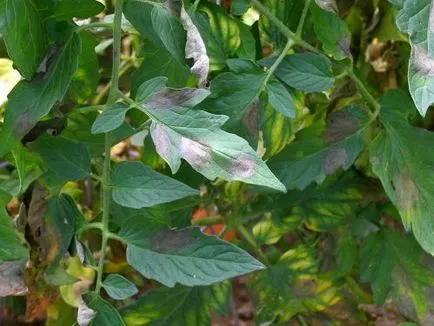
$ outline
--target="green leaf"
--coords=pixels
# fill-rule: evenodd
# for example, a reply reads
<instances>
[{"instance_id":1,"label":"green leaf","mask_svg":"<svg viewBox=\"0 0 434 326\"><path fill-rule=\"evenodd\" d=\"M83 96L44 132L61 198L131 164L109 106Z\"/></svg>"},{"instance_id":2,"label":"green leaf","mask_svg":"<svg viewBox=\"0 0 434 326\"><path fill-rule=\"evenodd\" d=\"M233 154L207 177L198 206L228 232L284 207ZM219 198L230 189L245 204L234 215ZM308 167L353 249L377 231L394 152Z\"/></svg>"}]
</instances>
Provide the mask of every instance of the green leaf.
<instances>
[{"instance_id":1,"label":"green leaf","mask_svg":"<svg viewBox=\"0 0 434 326\"><path fill-rule=\"evenodd\" d=\"M42 135L33 143L29 146L39 154L50 171L52 171L59 177L65 181L76 180L81 180L85 178L90 174L91 168L91 159L88 151L85 145L75 141L71 141L66 138L46 135Z\"/></svg>"},{"instance_id":2,"label":"green leaf","mask_svg":"<svg viewBox=\"0 0 434 326\"><path fill-rule=\"evenodd\" d=\"M124 326L126 325L119 313L111 304L99 297L97 293L93 292L89 292L83 296L86 305L96 313L89 326L108 326L106 325L115 326Z\"/></svg>"},{"instance_id":3,"label":"green leaf","mask_svg":"<svg viewBox=\"0 0 434 326\"><path fill-rule=\"evenodd\" d=\"M124 221L118 235L128 243L127 256L128 263L147 278L154 279L171 288L177 283L188 286L207 285L219 282L237 276L249 273L264 268L262 264L242 250L214 236L207 236L202 233L199 228L187 228L179 230L169 230L161 223L148 219L138 219L133 217Z\"/></svg>"},{"instance_id":4,"label":"green leaf","mask_svg":"<svg viewBox=\"0 0 434 326\"><path fill-rule=\"evenodd\" d=\"M291 118L295 118L296 114L296 110L295 105L289 92L281 82L276 79L271 79L268 83L266 87L268 94L269 101L272 107L278 112L287 117Z\"/></svg>"},{"instance_id":5,"label":"green leaf","mask_svg":"<svg viewBox=\"0 0 434 326\"><path fill-rule=\"evenodd\" d=\"M14 65L24 78L29 79L37 72L38 67L46 54L48 47L48 42L42 21L34 4L31 0L0 0L0 33L3 37L7 48L9 57L14 61Z\"/></svg>"},{"instance_id":6,"label":"green leaf","mask_svg":"<svg viewBox=\"0 0 434 326\"><path fill-rule=\"evenodd\" d=\"M13 221L7 212L4 206L7 202L7 196L2 191L0 194L1 197L0 200L2 206L0 208L0 264L1 264L7 261L12 261L27 260L28 256L28 251L25 245L24 235L19 234L13 225Z\"/></svg>"},{"instance_id":7,"label":"green leaf","mask_svg":"<svg viewBox=\"0 0 434 326\"><path fill-rule=\"evenodd\" d=\"M44 75L38 76L29 81L22 81L18 83L8 96L9 101L5 114L5 121L0 136L0 157L9 152L14 145L25 135L29 132L39 119L48 113L55 104L63 98L70 84L73 75L78 66L78 59L81 49L80 39L74 32L49 66L47 71Z\"/></svg>"},{"instance_id":8,"label":"green leaf","mask_svg":"<svg viewBox=\"0 0 434 326\"><path fill-rule=\"evenodd\" d=\"M231 7L231 13L236 16L240 16L244 14L249 8L249 1L247 0L240 0L232 2Z\"/></svg>"},{"instance_id":9,"label":"green leaf","mask_svg":"<svg viewBox=\"0 0 434 326\"><path fill-rule=\"evenodd\" d=\"M426 113L428 108L434 101L434 86L433 69L434 61L432 58L434 55L434 33L432 25L432 21L434 18L430 0L414 0L403 2L399 9L397 20L397 24L400 30L410 36L411 52L408 71L408 80L410 92L416 107L423 117Z\"/></svg>"},{"instance_id":10,"label":"green leaf","mask_svg":"<svg viewBox=\"0 0 434 326\"><path fill-rule=\"evenodd\" d=\"M156 172L142 163L136 162L126 162L117 166L113 173L111 183L113 198L115 202L123 206L134 208L148 207L176 200L182 198L198 194L198 191L193 189L178 181Z\"/></svg>"},{"instance_id":11,"label":"green leaf","mask_svg":"<svg viewBox=\"0 0 434 326\"><path fill-rule=\"evenodd\" d=\"M173 87L184 87L186 84L190 76L189 68L177 62L167 50L158 47L149 41L145 40L141 56L143 56L143 64L132 75L133 82L131 95L134 97L138 88L143 82L162 75L168 78L168 86Z\"/></svg>"},{"instance_id":12,"label":"green leaf","mask_svg":"<svg viewBox=\"0 0 434 326\"><path fill-rule=\"evenodd\" d=\"M204 111L190 108L200 102L208 95L207 91L199 89L165 89L154 95L149 101L140 104L144 111L152 118L151 132L158 154L169 164L174 174L178 171L183 157L196 170L211 180L220 177L227 180L237 180L252 184L261 185L282 191L286 191L278 179L271 173L266 165L244 139L219 129L227 120L226 116L214 115Z\"/></svg>"},{"instance_id":13,"label":"green leaf","mask_svg":"<svg viewBox=\"0 0 434 326\"><path fill-rule=\"evenodd\" d=\"M73 18L85 18L92 17L96 15L104 10L104 5L100 2L96 0L61 0L55 8L51 15L47 16L54 18L59 21L70 20Z\"/></svg>"},{"instance_id":14,"label":"green leaf","mask_svg":"<svg viewBox=\"0 0 434 326\"><path fill-rule=\"evenodd\" d=\"M126 17L137 30L145 38L150 38L158 46L167 50L177 62L184 66L185 62L185 52L186 34L179 18L173 15L168 7L157 2L152 4L143 2L139 0L132 0L125 3L124 12Z\"/></svg>"},{"instance_id":15,"label":"green leaf","mask_svg":"<svg viewBox=\"0 0 434 326\"><path fill-rule=\"evenodd\" d=\"M342 110L332 113L327 119L326 123L321 120L316 122L311 126L303 130L296 135L296 141L289 145L281 152L269 161L270 168L285 185L289 189L304 189L313 181L320 183L324 180L326 176L332 174L341 167L346 170L352 165L364 148L364 144L363 135L370 125L370 120L365 110L358 106L348 106Z\"/></svg>"},{"instance_id":16,"label":"green leaf","mask_svg":"<svg viewBox=\"0 0 434 326\"><path fill-rule=\"evenodd\" d=\"M93 97L96 91L100 78L98 59L94 48L98 45L97 39L91 34L82 30L79 34L82 46L82 50L79 57L78 67L73 76L70 87L69 94L75 101L81 104L86 103L89 99Z\"/></svg>"},{"instance_id":17,"label":"green leaf","mask_svg":"<svg viewBox=\"0 0 434 326\"><path fill-rule=\"evenodd\" d=\"M342 20L332 11L336 9L336 5L331 2L323 5L327 7L323 9L316 5L311 5L312 21L314 26L314 30L323 47L324 52L337 60L341 60L351 57L350 47L351 43L351 36L347 24Z\"/></svg>"},{"instance_id":18,"label":"green leaf","mask_svg":"<svg viewBox=\"0 0 434 326\"><path fill-rule=\"evenodd\" d=\"M136 302L122 309L121 313L128 326L157 325L177 326L189 325L194 321L194 326L207 326L211 324L210 313L212 312L225 310L229 300L231 287L229 282L225 282L205 287L185 287L179 285L173 288L168 288L162 287L150 292Z\"/></svg>"},{"instance_id":19,"label":"green leaf","mask_svg":"<svg viewBox=\"0 0 434 326\"><path fill-rule=\"evenodd\" d=\"M320 55L312 53L297 53L286 56L275 72L276 76L289 86L296 89L307 92L319 92L327 90L332 87L335 81L331 68L331 63L329 59L323 55ZM269 68L275 60L275 58L266 58L260 62Z\"/></svg>"},{"instance_id":20,"label":"green leaf","mask_svg":"<svg viewBox=\"0 0 434 326\"><path fill-rule=\"evenodd\" d=\"M138 291L135 285L127 279L120 275L116 274L111 274L103 281L102 286L110 297L116 300L124 300L129 298L133 296L138 293Z\"/></svg>"},{"instance_id":21,"label":"green leaf","mask_svg":"<svg viewBox=\"0 0 434 326\"><path fill-rule=\"evenodd\" d=\"M215 4L208 2L202 2L197 11L193 13L190 13L192 20L197 27L204 41L210 61L210 70L213 71L222 69L226 64L226 60L229 58L234 57L241 44L241 40L239 26L236 20L229 16L223 8Z\"/></svg>"},{"instance_id":22,"label":"green leaf","mask_svg":"<svg viewBox=\"0 0 434 326\"><path fill-rule=\"evenodd\" d=\"M406 230L413 232L417 240L426 251L434 254L434 240L432 236L434 229L434 223L431 217L434 213L434 182L426 176L427 171L431 171L431 167L434 163L434 159L430 152L426 150L434 140L434 134L426 130L411 126L407 120L408 110L412 107L410 99L404 93L397 91L390 91L383 96L381 103L382 107L381 116L381 121L385 128L377 137L371 146L370 159L374 172L380 179L387 194L399 211Z\"/></svg>"},{"instance_id":23,"label":"green leaf","mask_svg":"<svg viewBox=\"0 0 434 326\"><path fill-rule=\"evenodd\" d=\"M86 146L87 149L92 157L100 154L104 151L105 141L105 134L92 134L91 130L94 122L98 116L98 112L82 113L78 112L68 115L67 129L64 129L59 137L65 138L67 140L75 142L79 142ZM134 134L134 129L125 122L118 128L110 133L111 146L113 146L122 140L126 139Z\"/></svg>"},{"instance_id":24,"label":"green leaf","mask_svg":"<svg viewBox=\"0 0 434 326\"><path fill-rule=\"evenodd\" d=\"M390 289L392 282L392 273L394 266L394 262L395 258L393 248L384 240L385 234L378 232L368 236L362 244L360 252L360 261L361 267L360 276L362 281L370 283L373 291L375 302L379 306L383 304Z\"/></svg>"},{"instance_id":25,"label":"green leaf","mask_svg":"<svg viewBox=\"0 0 434 326\"><path fill-rule=\"evenodd\" d=\"M121 103L115 103L105 108L103 112L99 115L95 121L92 126L92 133L95 134L107 133L120 127L124 122L126 114L130 108L126 105Z\"/></svg>"}]
</instances>

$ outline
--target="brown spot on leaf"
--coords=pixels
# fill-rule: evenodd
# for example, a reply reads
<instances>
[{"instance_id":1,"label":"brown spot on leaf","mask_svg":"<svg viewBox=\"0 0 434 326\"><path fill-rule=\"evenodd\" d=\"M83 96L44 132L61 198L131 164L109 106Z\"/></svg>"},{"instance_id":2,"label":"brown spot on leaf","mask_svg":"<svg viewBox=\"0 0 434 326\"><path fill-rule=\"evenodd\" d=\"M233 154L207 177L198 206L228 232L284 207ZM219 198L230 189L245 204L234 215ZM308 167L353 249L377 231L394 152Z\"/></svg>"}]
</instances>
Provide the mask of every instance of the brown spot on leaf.
<instances>
[{"instance_id":1,"label":"brown spot on leaf","mask_svg":"<svg viewBox=\"0 0 434 326\"><path fill-rule=\"evenodd\" d=\"M338 8L335 0L316 0L317 5L324 10L332 12L336 14L338 13Z\"/></svg>"},{"instance_id":2,"label":"brown spot on leaf","mask_svg":"<svg viewBox=\"0 0 434 326\"><path fill-rule=\"evenodd\" d=\"M407 169L400 172L395 178L393 182L395 189L396 193L397 203L400 209L407 213L411 211L419 197L419 191L409 171Z\"/></svg>"},{"instance_id":3,"label":"brown spot on leaf","mask_svg":"<svg viewBox=\"0 0 434 326\"><path fill-rule=\"evenodd\" d=\"M201 170L203 169L212 162L211 149L207 146L199 142L190 139L185 137L181 137L180 146L179 150L181 155L185 160L189 162L192 167L197 170Z\"/></svg>"},{"instance_id":4,"label":"brown spot on leaf","mask_svg":"<svg viewBox=\"0 0 434 326\"><path fill-rule=\"evenodd\" d=\"M157 153L161 156L166 158L169 153L171 144L169 136L167 132L163 127L156 123L152 123L151 130L151 135L155 145Z\"/></svg>"},{"instance_id":5,"label":"brown spot on leaf","mask_svg":"<svg viewBox=\"0 0 434 326\"><path fill-rule=\"evenodd\" d=\"M169 109L175 106L182 106L186 104L192 100L197 94L197 89L189 88L177 90L168 88L165 88L152 96L146 103L146 107L152 109Z\"/></svg>"},{"instance_id":6,"label":"brown spot on leaf","mask_svg":"<svg viewBox=\"0 0 434 326\"><path fill-rule=\"evenodd\" d=\"M416 72L420 72L421 74L426 75L432 77L434 76L434 59L429 58L429 57L426 50L421 47L416 45L413 48L411 59L413 63L413 68L414 68Z\"/></svg>"},{"instance_id":7,"label":"brown spot on leaf","mask_svg":"<svg viewBox=\"0 0 434 326\"><path fill-rule=\"evenodd\" d=\"M228 172L233 175L236 176L243 178L249 178L253 176L255 172L255 161L253 160L248 156L244 154L243 154L239 156L239 157L232 161L228 168Z\"/></svg>"},{"instance_id":8,"label":"brown spot on leaf","mask_svg":"<svg viewBox=\"0 0 434 326\"><path fill-rule=\"evenodd\" d=\"M339 47L343 55L350 57L352 56L350 48L351 44L351 36L347 36L347 37L340 39L338 42Z\"/></svg>"},{"instance_id":9,"label":"brown spot on leaf","mask_svg":"<svg viewBox=\"0 0 434 326\"><path fill-rule=\"evenodd\" d=\"M193 233L193 229L185 229L177 231L171 230L163 229L152 239L151 244L151 249L157 252L162 253L168 253L170 252L179 251L192 244L194 240Z\"/></svg>"},{"instance_id":10,"label":"brown spot on leaf","mask_svg":"<svg viewBox=\"0 0 434 326\"><path fill-rule=\"evenodd\" d=\"M253 136L256 138L260 137L259 136L259 131L260 111L260 107L259 100L257 99L253 101L244 114L242 118L242 122L243 124L246 128L249 134L249 135Z\"/></svg>"},{"instance_id":11,"label":"brown spot on leaf","mask_svg":"<svg viewBox=\"0 0 434 326\"><path fill-rule=\"evenodd\" d=\"M327 144L334 143L344 139L350 135L354 134L358 128L360 121L356 118L343 111L339 111L331 114L327 119L326 129L323 134L323 138Z\"/></svg>"},{"instance_id":12,"label":"brown spot on leaf","mask_svg":"<svg viewBox=\"0 0 434 326\"><path fill-rule=\"evenodd\" d=\"M345 150L341 148L332 148L327 154L323 161L322 166L323 171L327 175L329 175L333 173L340 167L344 165L347 160L347 154Z\"/></svg>"}]
</instances>

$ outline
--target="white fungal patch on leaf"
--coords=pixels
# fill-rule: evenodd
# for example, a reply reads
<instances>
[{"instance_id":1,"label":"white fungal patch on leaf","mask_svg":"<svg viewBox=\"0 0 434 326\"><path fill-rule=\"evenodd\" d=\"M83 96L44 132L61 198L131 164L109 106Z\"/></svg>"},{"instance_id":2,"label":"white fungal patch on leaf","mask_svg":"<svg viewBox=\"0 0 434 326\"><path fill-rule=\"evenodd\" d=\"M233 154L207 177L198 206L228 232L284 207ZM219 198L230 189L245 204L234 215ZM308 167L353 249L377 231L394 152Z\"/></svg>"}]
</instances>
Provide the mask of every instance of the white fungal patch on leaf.
<instances>
[{"instance_id":1,"label":"white fungal patch on leaf","mask_svg":"<svg viewBox=\"0 0 434 326\"><path fill-rule=\"evenodd\" d=\"M180 149L180 155L187 161L188 161L193 168L198 170L202 170L212 162L211 152L210 148L200 143L185 137L181 137L180 146L179 151Z\"/></svg>"},{"instance_id":2,"label":"white fungal patch on leaf","mask_svg":"<svg viewBox=\"0 0 434 326\"><path fill-rule=\"evenodd\" d=\"M396 193L397 205L407 214L411 212L414 207L416 202L419 198L419 191L411 175L409 170L405 170L399 173L393 182L395 189Z\"/></svg>"},{"instance_id":3,"label":"white fungal patch on leaf","mask_svg":"<svg viewBox=\"0 0 434 326\"><path fill-rule=\"evenodd\" d=\"M335 0L316 0L317 5L324 10L332 12L336 14L338 13L338 8Z\"/></svg>"},{"instance_id":4,"label":"white fungal patch on leaf","mask_svg":"<svg viewBox=\"0 0 434 326\"><path fill-rule=\"evenodd\" d=\"M345 149L339 148L334 148L329 151L325 157L322 165L324 173L327 175L333 174L336 170L342 166L344 166L346 162L348 157L346 152Z\"/></svg>"},{"instance_id":5,"label":"white fungal patch on leaf","mask_svg":"<svg viewBox=\"0 0 434 326\"><path fill-rule=\"evenodd\" d=\"M247 155L240 155L239 157L232 161L228 168L228 172L232 175L248 179L254 175L256 170L255 167L256 164L254 160L253 160Z\"/></svg>"},{"instance_id":6,"label":"white fungal patch on leaf","mask_svg":"<svg viewBox=\"0 0 434 326\"><path fill-rule=\"evenodd\" d=\"M430 6L429 20L428 27L430 32L434 32L434 0L432 0Z\"/></svg>"},{"instance_id":7,"label":"white fungal patch on leaf","mask_svg":"<svg viewBox=\"0 0 434 326\"><path fill-rule=\"evenodd\" d=\"M191 72L198 78L198 84L201 89L206 86L209 70L209 57L208 57L205 44L197 28L194 24L190 17L183 7L182 7L180 16L181 22L183 26L187 33L187 38L185 50L187 60L189 58L194 59L194 64L191 68Z\"/></svg>"},{"instance_id":8,"label":"white fungal patch on leaf","mask_svg":"<svg viewBox=\"0 0 434 326\"><path fill-rule=\"evenodd\" d=\"M22 262L17 261L15 262L6 262L0 265L0 297L13 296L17 296L26 294L27 290L23 277Z\"/></svg>"},{"instance_id":9,"label":"white fungal patch on leaf","mask_svg":"<svg viewBox=\"0 0 434 326\"><path fill-rule=\"evenodd\" d=\"M434 77L434 59L430 58L428 55L427 51L420 46L414 46L413 48L411 60L413 64L413 69L414 69L424 75L426 75L430 77Z\"/></svg>"},{"instance_id":10,"label":"white fungal patch on leaf","mask_svg":"<svg viewBox=\"0 0 434 326\"><path fill-rule=\"evenodd\" d=\"M80 303L78 308L77 317L77 322L79 326L88 326L96 315L95 311L88 307L82 298L80 298Z\"/></svg>"},{"instance_id":11,"label":"white fungal patch on leaf","mask_svg":"<svg viewBox=\"0 0 434 326\"><path fill-rule=\"evenodd\" d=\"M153 123L151 127L151 135L155 145L156 149L157 152L160 156L165 157L169 154L171 144L170 143L170 139L168 134L166 130L160 125L156 123Z\"/></svg>"}]
</instances>

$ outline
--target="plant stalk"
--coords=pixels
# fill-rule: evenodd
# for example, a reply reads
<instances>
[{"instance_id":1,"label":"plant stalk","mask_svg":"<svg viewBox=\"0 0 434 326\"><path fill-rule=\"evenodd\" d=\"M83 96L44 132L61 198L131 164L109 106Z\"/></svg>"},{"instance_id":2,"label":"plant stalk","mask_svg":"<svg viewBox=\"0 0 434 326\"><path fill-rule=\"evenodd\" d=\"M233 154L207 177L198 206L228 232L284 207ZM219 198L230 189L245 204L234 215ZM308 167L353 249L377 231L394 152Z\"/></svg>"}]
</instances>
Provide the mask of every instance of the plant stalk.
<instances>
[{"instance_id":1,"label":"plant stalk","mask_svg":"<svg viewBox=\"0 0 434 326\"><path fill-rule=\"evenodd\" d=\"M101 252L98 267L96 286L95 291L99 293L102 286L102 279L104 271L105 254L108 240L110 235L109 226L110 210L110 200L111 196L110 187L111 159L111 148L110 133L105 133L105 143L103 171L102 181L103 197L102 233L101 248ZM115 6L113 37L113 63L110 92L108 96L107 105L113 104L118 99L120 61L121 47L121 36L122 32L121 28L123 4L123 0L117 0Z\"/></svg>"},{"instance_id":2,"label":"plant stalk","mask_svg":"<svg viewBox=\"0 0 434 326\"><path fill-rule=\"evenodd\" d=\"M357 87L362 95L373 109L373 112L370 111L370 115L372 120L374 120L378 117L381 107L377 100L373 97L362 81L357 77L353 70L350 70L348 74L348 75L355 83Z\"/></svg>"},{"instance_id":3,"label":"plant stalk","mask_svg":"<svg viewBox=\"0 0 434 326\"><path fill-rule=\"evenodd\" d=\"M250 233L245 227L244 225L240 224L238 224L235 228L237 232L254 250L263 264L267 266L271 266L271 265L261 248L259 247L254 238Z\"/></svg>"},{"instance_id":4,"label":"plant stalk","mask_svg":"<svg viewBox=\"0 0 434 326\"><path fill-rule=\"evenodd\" d=\"M303 47L308 50L312 52L319 53L319 50L314 47L308 43L301 39L284 24L271 12L258 0L250 0L253 5L258 11L269 19L280 31L286 38L291 39L298 45Z\"/></svg>"}]
</instances>

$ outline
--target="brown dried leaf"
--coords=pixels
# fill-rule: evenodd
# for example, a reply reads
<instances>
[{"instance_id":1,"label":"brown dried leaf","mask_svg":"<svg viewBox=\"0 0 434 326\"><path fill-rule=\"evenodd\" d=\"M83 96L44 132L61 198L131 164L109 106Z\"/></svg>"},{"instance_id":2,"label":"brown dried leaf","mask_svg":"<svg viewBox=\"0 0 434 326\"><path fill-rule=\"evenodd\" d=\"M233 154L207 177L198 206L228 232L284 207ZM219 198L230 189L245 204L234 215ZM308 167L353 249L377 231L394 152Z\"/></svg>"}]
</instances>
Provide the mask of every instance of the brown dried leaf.
<instances>
[{"instance_id":1,"label":"brown dried leaf","mask_svg":"<svg viewBox=\"0 0 434 326\"><path fill-rule=\"evenodd\" d=\"M23 277L22 262L17 261L15 262L6 262L0 265L0 297L11 296L16 296L25 295L28 290Z\"/></svg>"}]
</instances>

